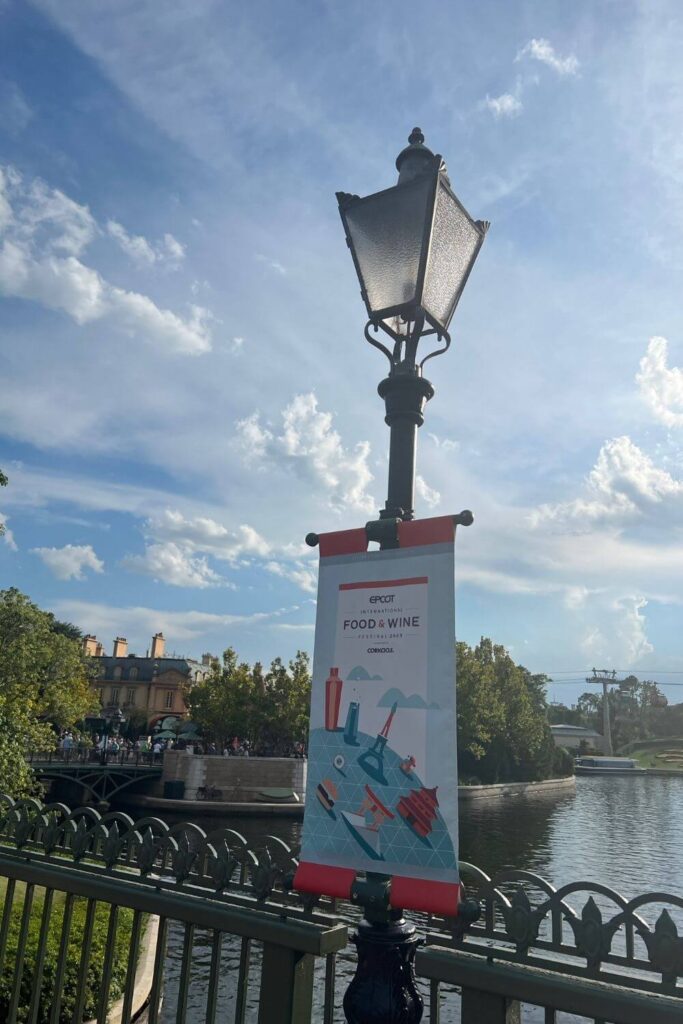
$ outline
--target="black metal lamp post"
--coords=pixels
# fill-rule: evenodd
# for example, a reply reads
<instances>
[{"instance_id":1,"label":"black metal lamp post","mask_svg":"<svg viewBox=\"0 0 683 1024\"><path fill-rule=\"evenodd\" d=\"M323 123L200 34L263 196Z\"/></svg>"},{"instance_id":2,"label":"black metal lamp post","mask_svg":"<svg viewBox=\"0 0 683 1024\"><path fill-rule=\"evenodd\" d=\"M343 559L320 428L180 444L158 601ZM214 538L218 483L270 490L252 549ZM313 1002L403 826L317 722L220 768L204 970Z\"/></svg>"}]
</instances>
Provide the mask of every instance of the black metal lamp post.
<instances>
[{"instance_id":1,"label":"black metal lamp post","mask_svg":"<svg viewBox=\"0 0 683 1024\"><path fill-rule=\"evenodd\" d=\"M400 175L395 186L364 198L337 192L339 208L369 317L365 330L366 339L386 355L391 368L377 388L386 405L385 419L390 428L388 495L379 520L366 524L367 539L378 541L383 549L398 546L397 523L413 518L417 428L424 422L423 409L435 391L422 372L425 361L445 352L450 345L449 324L489 227L488 222L472 220L452 190L444 161L425 146L421 129L415 128L395 163ZM371 874L354 884L353 899L364 908L364 917L353 940L358 948L358 968L343 1001L348 1024L417 1024L422 1017L423 1003L416 989L412 966L418 941L414 926L404 919L402 910L389 908L389 876ZM440 344L417 362L419 339L434 335ZM472 513L465 511L455 518L464 525L472 523ZM380 329L394 343L390 349L378 339ZM478 907L468 907L464 916L476 917ZM308 542L317 543L316 535L309 535Z\"/></svg>"},{"instance_id":2,"label":"black metal lamp post","mask_svg":"<svg viewBox=\"0 0 683 1024\"><path fill-rule=\"evenodd\" d=\"M489 227L488 222L472 220L452 190L443 158L426 147L421 129L415 128L409 138L409 145L397 156L398 182L392 187L363 198L345 193L337 193L339 208L369 318L365 331L366 339L389 358L390 372L377 388L385 403L390 439L388 495L380 520L413 519L416 433L423 422L424 405L435 394L432 384L422 376L425 361L444 352L450 347L449 324ZM419 339L433 335L441 345L416 362ZM377 529L373 538L391 544L390 530ZM381 330L394 344L388 349L376 336Z\"/></svg>"},{"instance_id":3,"label":"black metal lamp post","mask_svg":"<svg viewBox=\"0 0 683 1024\"><path fill-rule=\"evenodd\" d=\"M106 766L107 760L107 742L110 734L116 735L119 731L122 725L126 720L119 706L104 708L102 713L104 721L103 737L102 741L101 764Z\"/></svg>"}]
</instances>

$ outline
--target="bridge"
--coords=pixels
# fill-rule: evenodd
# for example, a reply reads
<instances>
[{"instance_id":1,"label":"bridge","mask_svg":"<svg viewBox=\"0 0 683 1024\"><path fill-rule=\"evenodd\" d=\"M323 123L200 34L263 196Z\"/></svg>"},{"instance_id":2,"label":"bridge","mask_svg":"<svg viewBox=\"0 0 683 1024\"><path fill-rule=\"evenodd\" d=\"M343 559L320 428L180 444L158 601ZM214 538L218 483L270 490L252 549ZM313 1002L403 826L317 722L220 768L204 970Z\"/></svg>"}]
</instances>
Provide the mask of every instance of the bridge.
<instances>
[{"instance_id":1,"label":"bridge","mask_svg":"<svg viewBox=\"0 0 683 1024\"><path fill-rule=\"evenodd\" d=\"M161 777L162 767L160 756L145 752L138 753L86 751L51 751L31 752L27 758L38 778L44 780L61 780L75 782L90 794L95 803L108 803L123 791L141 780L153 780Z\"/></svg>"}]
</instances>

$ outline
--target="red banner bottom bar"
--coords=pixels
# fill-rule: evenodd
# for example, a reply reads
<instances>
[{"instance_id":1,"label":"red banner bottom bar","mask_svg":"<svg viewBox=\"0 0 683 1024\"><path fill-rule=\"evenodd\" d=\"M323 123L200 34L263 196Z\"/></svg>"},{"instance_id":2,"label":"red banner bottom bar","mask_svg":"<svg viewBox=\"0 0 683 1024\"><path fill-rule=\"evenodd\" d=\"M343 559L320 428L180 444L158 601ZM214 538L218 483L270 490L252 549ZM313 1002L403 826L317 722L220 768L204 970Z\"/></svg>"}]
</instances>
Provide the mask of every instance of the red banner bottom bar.
<instances>
[{"instance_id":1,"label":"red banner bottom bar","mask_svg":"<svg viewBox=\"0 0 683 1024\"><path fill-rule=\"evenodd\" d=\"M390 906L397 908L415 910L447 917L456 917L460 900L460 883L450 883L391 875ZM301 861L297 869L294 880L294 889L303 892L307 892L344 899L350 899L352 885L356 878L356 872L352 869L317 864L313 862Z\"/></svg>"}]
</instances>

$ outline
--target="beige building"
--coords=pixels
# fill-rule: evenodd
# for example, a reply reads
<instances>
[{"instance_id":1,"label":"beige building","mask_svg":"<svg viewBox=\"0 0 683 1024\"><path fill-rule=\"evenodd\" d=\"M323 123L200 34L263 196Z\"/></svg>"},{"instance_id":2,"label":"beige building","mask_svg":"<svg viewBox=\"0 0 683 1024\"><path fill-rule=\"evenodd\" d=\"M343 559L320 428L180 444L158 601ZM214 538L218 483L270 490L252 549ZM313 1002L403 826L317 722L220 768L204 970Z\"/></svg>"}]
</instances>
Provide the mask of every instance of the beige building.
<instances>
[{"instance_id":1,"label":"beige building","mask_svg":"<svg viewBox=\"0 0 683 1024\"><path fill-rule=\"evenodd\" d=\"M143 657L129 653L126 637L115 637L112 656L105 655L103 646L94 635L86 635L83 640L84 652L98 660L101 668L94 684L103 707L119 707L126 718L139 718L141 728L152 729L159 720L171 716L179 718L187 717L188 711L184 698L184 689L204 679L210 670L212 655L204 654L201 662L189 658L165 655L165 638L161 632L153 636L150 651Z\"/></svg>"}]
</instances>

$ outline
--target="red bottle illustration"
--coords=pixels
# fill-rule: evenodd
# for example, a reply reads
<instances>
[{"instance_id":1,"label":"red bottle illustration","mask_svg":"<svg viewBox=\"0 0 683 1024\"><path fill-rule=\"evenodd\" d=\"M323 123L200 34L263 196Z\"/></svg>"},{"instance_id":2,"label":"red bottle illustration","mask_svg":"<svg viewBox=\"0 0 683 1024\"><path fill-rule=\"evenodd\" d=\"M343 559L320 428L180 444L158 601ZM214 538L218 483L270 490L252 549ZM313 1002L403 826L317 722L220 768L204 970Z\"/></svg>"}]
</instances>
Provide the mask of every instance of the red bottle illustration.
<instances>
[{"instance_id":1,"label":"red bottle illustration","mask_svg":"<svg viewBox=\"0 0 683 1024\"><path fill-rule=\"evenodd\" d=\"M339 677L339 669L333 666L330 670L330 675L326 681L325 688L325 729L328 731L337 731L341 701L343 682Z\"/></svg>"}]
</instances>

